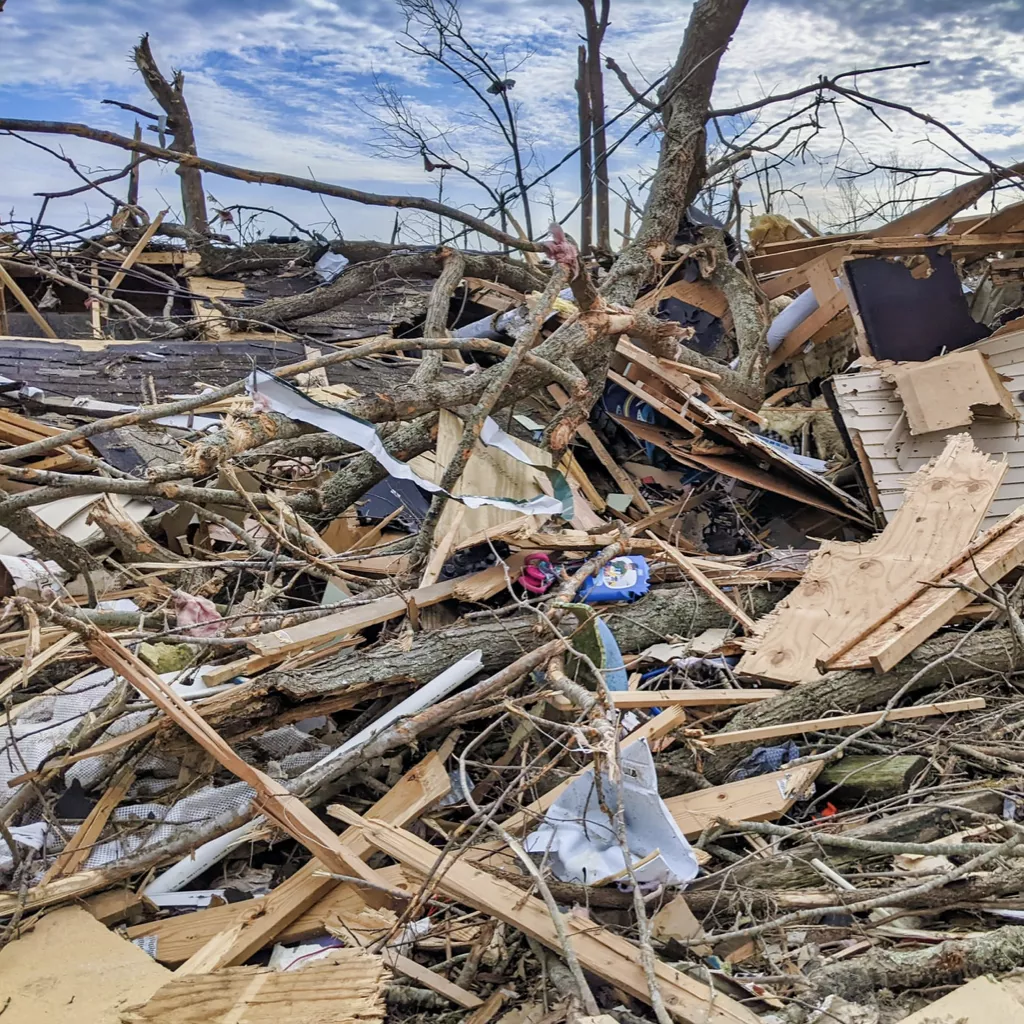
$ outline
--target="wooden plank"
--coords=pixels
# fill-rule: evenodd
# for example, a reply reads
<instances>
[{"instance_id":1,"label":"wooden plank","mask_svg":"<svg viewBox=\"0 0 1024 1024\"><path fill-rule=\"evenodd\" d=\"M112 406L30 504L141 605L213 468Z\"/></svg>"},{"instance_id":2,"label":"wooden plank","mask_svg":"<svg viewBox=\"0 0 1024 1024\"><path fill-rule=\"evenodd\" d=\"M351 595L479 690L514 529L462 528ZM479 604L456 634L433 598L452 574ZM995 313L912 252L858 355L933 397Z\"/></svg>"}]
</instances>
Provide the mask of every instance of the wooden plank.
<instances>
[{"instance_id":1,"label":"wooden plank","mask_svg":"<svg viewBox=\"0 0 1024 1024\"><path fill-rule=\"evenodd\" d=\"M11 292L15 299L48 339L58 340L57 334L42 315L2 264L0 262L0 284L5 285Z\"/></svg>"},{"instance_id":2,"label":"wooden plank","mask_svg":"<svg viewBox=\"0 0 1024 1024\"><path fill-rule=\"evenodd\" d=\"M567 451L559 467L560 471L578 487L595 512L605 512L607 505L605 499L597 490L579 463L572 451Z\"/></svg>"},{"instance_id":3,"label":"wooden plank","mask_svg":"<svg viewBox=\"0 0 1024 1024\"><path fill-rule=\"evenodd\" d=\"M504 880L487 874L467 860L448 856L438 865L440 850L400 829L346 812L347 821L366 830L380 849L414 871L432 877L431 887L462 903L501 920L560 954L562 948L555 926L544 902ZM596 924L565 915L562 923L582 968L593 973L636 998L649 1003L650 995L636 946ZM741 1004L678 971L657 959L654 970L668 1013L685 1024L758 1024L759 1018Z\"/></svg>"},{"instance_id":4,"label":"wooden plank","mask_svg":"<svg viewBox=\"0 0 1024 1024\"><path fill-rule=\"evenodd\" d=\"M693 282L681 281L672 282L641 297L635 304L635 308L642 311L651 309L656 303L665 299L674 298L704 310L719 318L724 317L729 311L728 302L724 293L718 288L703 280Z\"/></svg>"},{"instance_id":5,"label":"wooden plank","mask_svg":"<svg viewBox=\"0 0 1024 1024\"><path fill-rule=\"evenodd\" d=\"M291 1024L381 1024L385 1015L384 991L386 972L383 959L359 949L344 947L331 951L328 957L294 971L280 971L267 967L239 967L208 974L174 977L145 1003L122 1014L123 1024L279 1024L284 1018Z\"/></svg>"},{"instance_id":6,"label":"wooden plank","mask_svg":"<svg viewBox=\"0 0 1024 1024\"><path fill-rule=\"evenodd\" d=\"M959 212L975 203L1000 180L1024 171L1024 165L1018 164L996 173L987 173L963 183L941 196L895 219L883 227L871 233L876 238L904 235L929 234L939 228Z\"/></svg>"},{"instance_id":7,"label":"wooden plank","mask_svg":"<svg viewBox=\"0 0 1024 1024\"><path fill-rule=\"evenodd\" d=\"M241 903L242 913L212 936L188 961L203 959L207 971L240 964L273 940L283 929L341 885L361 899L363 890L349 883L341 883L324 875L327 869L316 858L312 859L249 909ZM450 781L441 759L433 751L414 767L370 809L373 815L396 825L406 825L449 791ZM363 834L351 830L340 839L357 856L364 858L374 851ZM218 953L212 958L205 951L215 947ZM192 919L208 911L198 911Z\"/></svg>"},{"instance_id":8,"label":"wooden plank","mask_svg":"<svg viewBox=\"0 0 1024 1024\"><path fill-rule=\"evenodd\" d=\"M117 272L112 276L105 292L108 298L112 296L123 281L127 273L135 264L160 226L168 211L166 208L158 213L123 260Z\"/></svg>"},{"instance_id":9,"label":"wooden plank","mask_svg":"<svg viewBox=\"0 0 1024 1024\"><path fill-rule=\"evenodd\" d=\"M902 1024L995 1024L1001 1021L1006 1024L1024 1019L1024 1008L1007 987L988 976L982 976L970 981L918 1011L901 1019Z\"/></svg>"},{"instance_id":10,"label":"wooden plank","mask_svg":"<svg viewBox=\"0 0 1024 1024\"><path fill-rule=\"evenodd\" d=\"M385 596L369 604L348 609L282 630L250 637L248 646L261 655L280 657L328 638L342 637L407 613L409 600L413 600L420 609L449 599L484 600L494 595L506 587L506 567L500 564L476 574L445 581L411 591L405 596ZM514 579L519 566L512 567L513 557L509 569Z\"/></svg>"},{"instance_id":11,"label":"wooden plank","mask_svg":"<svg viewBox=\"0 0 1024 1024\"><path fill-rule=\"evenodd\" d=\"M756 742L810 732L829 731L848 728L857 728L875 723L882 717L883 711L873 711L782 724L707 735L701 738L702 742L711 747L717 747L740 743ZM891 710L885 717L885 723L983 709L986 705L985 698L970 698Z\"/></svg>"},{"instance_id":12,"label":"wooden plank","mask_svg":"<svg viewBox=\"0 0 1024 1024\"><path fill-rule=\"evenodd\" d=\"M698 438L703 433L698 425L686 417L681 408L674 408L665 397L655 394L614 371L608 370L608 378L639 398L646 402L672 422L692 435Z\"/></svg>"},{"instance_id":13,"label":"wooden plank","mask_svg":"<svg viewBox=\"0 0 1024 1024\"><path fill-rule=\"evenodd\" d=\"M776 350L770 356L767 366L767 372L771 372L798 354L804 345L848 307L847 292L840 290L791 331Z\"/></svg>"},{"instance_id":14,"label":"wooden plank","mask_svg":"<svg viewBox=\"0 0 1024 1024\"><path fill-rule=\"evenodd\" d=\"M756 630L755 622L719 588L695 565L674 547L649 532L648 536L655 540L669 559L676 565L707 595L741 625L745 632L751 634Z\"/></svg>"},{"instance_id":15,"label":"wooden plank","mask_svg":"<svg viewBox=\"0 0 1024 1024\"><path fill-rule=\"evenodd\" d=\"M69 633L48 647L41 653L34 656L27 667L23 664L0 682L0 700L5 698L14 691L25 685L37 671L56 659L80 640L78 634Z\"/></svg>"},{"instance_id":16,"label":"wooden plank","mask_svg":"<svg viewBox=\"0 0 1024 1024\"><path fill-rule=\"evenodd\" d=\"M873 668L878 672L888 671L936 631L969 606L975 595L956 586L921 586L910 600L892 616L875 622L867 634L848 650L829 659L827 668ZM1024 563L1024 507L1009 517L1005 523L992 529L965 553L959 565L935 580L947 584L960 583L973 589L984 591L1004 577L1008 572Z\"/></svg>"},{"instance_id":17,"label":"wooden plank","mask_svg":"<svg viewBox=\"0 0 1024 1024\"><path fill-rule=\"evenodd\" d=\"M93 338L99 340L103 339L103 303L96 299L89 297L87 301L89 306L91 327ZM90 265L90 287L94 293L100 294L100 282L97 262L93 261Z\"/></svg>"},{"instance_id":18,"label":"wooden plank","mask_svg":"<svg viewBox=\"0 0 1024 1024\"><path fill-rule=\"evenodd\" d=\"M420 587L428 586L436 582L452 550L458 532L467 509L463 505L457 513L447 531L435 544L420 581Z\"/></svg>"},{"instance_id":19,"label":"wooden plank","mask_svg":"<svg viewBox=\"0 0 1024 1024\"><path fill-rule=\"evenodd\" d=\"M375 872L350 850L330 828L280 782L244 761L216 731L183 699L166 683L118 641L92 628L87 635L87 647L100 662L126 679L161 710L221 765L255 790L261 812L322 862L332 873L356 876L379 890L380 884Z\"/></svg>"},{"instance_id":20,"label":"wooden plank","mask_svg":"<svg viewBox=\"0 0 1024 1024\"><path fill-rule=\"evenodd\" d=\"M410 958L398 953L390 947L385 947L380 951L384 961L396 971L442 995L463 1008L474 1010L483 1006L483 999L452 982L438 973Z\"/></svg>"},{"instance_id":21,"label":"wooden plank","mask_svg":"<svg viewBox=\"0 0 1024 1024\"><path fill-rule=\"evenodd\" d=\"M764 821L775 820L787 812L797 800L805 794L824 766L822 761L812 763L665 799L665 803L680 829L688 837L699 836L705 828L721 818L731 821Z\"/></svg>"},{"instance_id":22,"label":"wooden plank","mask_svg":"<svg viewBox=\"0 0 1024 1024\"><path fill-rule=\"evenodd\" d=\"M645 514L651 514L651 506L642 494L630 475L621 468L588 422L584 421L578 428L577 432L591 448L595 455L623 493L631 495L635 506ZM561 409L564 408L570 399L557 384L552 384L547 389Z\"/></svg>"},{"instance_id":23,"label":"wooden plank","mask_svg":"<svg viewBox=\"0 0 1024 1024\"><path fill-rule=\"evenodd\" d=\"M151 920L127 928L128 939L151 937L155 942L157 960L169 966L180 965L189 959L217 933L226 931L255 912L265 896L254 900L209 907L191 913ZM378 931L368 919L367 905L359 888L340 883L324 897L279 932L273 941L285 944L301 942L327 934L328 923L358 931L366 940L375 941L387 933L395 918L382 909L373 912L382 922ZM401 869L390 866L380 869L380 876L394 887L400 887L403 877L398 874Z\"/></svg>"},{"instance_id":24,"label":"wooden plank","mask_svg":"<svg viewBox=\"0 0 1024 1024\"><path fill-rule=\"evenodd\" d=\"M612 691L609 695L614 706L619 709L635 709L681 707L731 706L760 702L771 698L784 691L768 689L679 689ZM560 694L549 698L549 703L560 710L573 707L569 700Z\"/></svg>"},{"instance_id":25,"label":"wooden plank","mask_svg":"<svg viewBox=\"0 0 1024 1024\"><path fill-rule=\"evenodd\" d=\"M0 1005L4 1006L3 1024L119 1024L121 1011L129 1004L144 1003L173 976L142 950L120 937L80 907L64 907L25 923L18 933L0 952Z\"/></svg>"},{"instance_id":26,"label":"wooden plank","mask_svg":"<svg viewBox=\"0 0 1024 1024\"><path fill-rule=\"evenodd\" d=\"M702 385L698 385L689 374L671 361L660 359L624 338L618 341L616 348L617 354L651 374L658 381L676 392L680 401L685 402L689 396L701 394Z\"/></svg>"},{"instance_id":27,"label":"wooden plank","mask_svg":"<svg viewBox=\"0 0 1024 1024\"><path fill-rule=\"evenodd\" d=\"M911 478L900 510L880 535L865 543L826 541L812 556L800 585L758 624L758 634L744 645L749 648L737 667L738 672L794 685L818 678L817 660L887 612L897 608L917 589L919 581L931 577L954 558L971 542L1006 472L1006 463L997 463L976 450L969 434L952 436L940 457Z\"/></svg>"},{"instance_id":28,"label":"wooden plank","mask_svg":"<svg viewBox=\"0 0 1024 1024\"><path fill-rule=\"evenodd\" d=\"M1024 228L1024 202L1010 205L1001 209L986 217L980 219L960 231L961 236L972 234L1002 233L1012 231L1018 231ZM1024 238L1021 245L1024 247Z\"/></svg>"},{"instance_id":29,"label":"wooden plank","mask_svg":"<svg viewBox=\"0 0 1024 1024\"><path fill-rule=\"evenodd\" d=\"M44 884L75 872L83 866L113 812L127 793L135 778L135 769L127 764L113 778L82 824L41 879Z\"/></svg>"}]
</instances>

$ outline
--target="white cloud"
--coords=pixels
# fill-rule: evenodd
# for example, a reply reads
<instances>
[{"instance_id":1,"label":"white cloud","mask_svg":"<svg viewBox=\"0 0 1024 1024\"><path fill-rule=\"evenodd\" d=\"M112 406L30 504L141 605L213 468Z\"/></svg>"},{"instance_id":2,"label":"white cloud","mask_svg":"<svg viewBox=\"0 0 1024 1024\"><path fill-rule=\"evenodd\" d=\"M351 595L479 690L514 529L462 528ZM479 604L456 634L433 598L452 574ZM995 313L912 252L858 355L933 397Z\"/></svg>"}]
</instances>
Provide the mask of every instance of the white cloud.
<instances>
[{"instance_id":1,"label":"white cloud","mask_svg":"<svg viewBox=\"0 0 1024 1024\"><path fill-rule=\"evenodd\" d=\"M72 120L128 131L132 117L98 102L107 97L153 106L126 56L142 32L148 29L161 67L182 66L202 154L241 165L328 180L374 191L434 195L438 182L415 161L382 159L372 147L372 119L356 104L369 95L372 71L388 77L422 115L451 126L474 165L493 164L505 154L493 136L460 112L471 108L471 99L428 64L393 45L403 19L389 0L352 4L338 0L181 0L172 7L135 0L8 0L0 43L7 113ZM727 105L794 88L825 74L905 59L905 49L934 61L932 67L860 79L862 88L906 102L947 122L979 149L1004 162L1024 156L1024 87L1020 88L1018 37L986 19L980 9L914 12L901 0L900 18L915 20L913 36L864 30L867 11L829 1L808 9L807 0L753 0L722 63L714 102ZM524 138L549 165L577 142L574 83L581 16L574 2L463 0L467 31L494 58L506 47L513 62L532 50L528 62L513 73ZM927 139L955 149L954 141L904 114L884 113L894 133L864 110L846 105L842 114L848 140L832 117L810 151L815 159L786 173L801 194L789 203L817 208L833 185L834 158L851 165L868 158L951 164ZM616 0L605 46L638 84L655 79L674 59L690 10L658 0ZM0 210L33 211L32 192L69 186L68 170L45 155L0 137ZM316 196L208 177L207 186L223 202L279 203L299 220L324 221L322 204ZM389 235L393 213L327 200L349 234ZM633 138L612 157L612 178L632 178L653 162L653 144ZM173 172L147 164L143 174L147 203L174 198L178 184ZM122 157L78 139L49 139L86 164L110 166ZM572 161L549 181L560 209L570 208L578 190ZM52 216L76 224L86 216L78 199L53 203ZM610 73L606 85L610 114L622 108L629 98ZM484 201L447 176L452 199ZM949 176L928 183L933 192L949 186ZM615 132L634 121L636 111L623 118Z\"/></svg>"}]
</instances>

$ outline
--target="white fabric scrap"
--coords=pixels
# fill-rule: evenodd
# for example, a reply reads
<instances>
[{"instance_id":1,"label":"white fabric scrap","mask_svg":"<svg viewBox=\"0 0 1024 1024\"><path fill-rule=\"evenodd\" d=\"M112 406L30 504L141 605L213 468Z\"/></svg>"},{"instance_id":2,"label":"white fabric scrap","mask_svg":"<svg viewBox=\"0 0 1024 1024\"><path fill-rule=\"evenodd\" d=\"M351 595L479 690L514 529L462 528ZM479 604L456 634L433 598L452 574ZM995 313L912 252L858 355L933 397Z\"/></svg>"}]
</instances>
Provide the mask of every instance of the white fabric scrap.
<instances>
[{"instance_id":1,"label":"white fabric scrap","mask_svg":"<svg viewBox=\"0 0 1024 1024\"><path fill-rule=\"evenodd\" d=\"M592 769L571 784L549 809L541 826L526 838L524 845L529 852L547 855L553 874L561 880L587 884L624 871L626 866L612 823L601 806L602 801L614 814L618 799L617 787L602 773L600 795L597 790ZM641 739L622 751L621 761L627 845L634 864L656 851L657 855L634 871L639 884L681 885L696 877L699 867L693 851L658 792L656 770L647 739ZM624 882L628 885L628 875L623 875Z\"/></svg>"},{"instance_id":2,"label":"white fabric scrap","mask_svg":"<svg viewBox=\"0 0 1024 1024\"><path fill-rule=\"evenodd\" d=\"M322 282L327 283L333 280L350 264L348 258L341 254L328 251L314 264L314 270Z\"/></svg>"},{"instance_id":3,"label":"white fabric scrap","mask_svg":"<svg viewBox=\"0 0 1024 1024\"><path fill-rule=\"evenodd\" d=\"M49 827L47 822L38 822L26 825L9 828L10 835L16 845L26 847L38 852L43 849L46 844ZM0 872L8 872L13 868L14 862L12 853L6 842L0 841Z\"/></svg>"},{"instance_id":4,"label":"white fabric scrap","mask_svg":"<svg viewBox=\"0 0 1024 1024\"><path fill-rule=\"evenodd\" d=\"M428 492L436 493L442 490L438 485L416 474L409 465L396 459L388 452L372 424L338 410L325 407L309 399L284 382L257 368L249 380L248 387L250 394L259 393L268 399L272 410L293 420L306 423L339 437L370 453L393 477L411 481ZM516 500L485 496L449 495L471 509L487 505L525 514L558 515L564 510L561 500L544 495L528 500ZM481 439L484 443L500 448L518 461L527 465L534 465L513 440L491 419L484 422Z\"/></svg>"}]
</instances>

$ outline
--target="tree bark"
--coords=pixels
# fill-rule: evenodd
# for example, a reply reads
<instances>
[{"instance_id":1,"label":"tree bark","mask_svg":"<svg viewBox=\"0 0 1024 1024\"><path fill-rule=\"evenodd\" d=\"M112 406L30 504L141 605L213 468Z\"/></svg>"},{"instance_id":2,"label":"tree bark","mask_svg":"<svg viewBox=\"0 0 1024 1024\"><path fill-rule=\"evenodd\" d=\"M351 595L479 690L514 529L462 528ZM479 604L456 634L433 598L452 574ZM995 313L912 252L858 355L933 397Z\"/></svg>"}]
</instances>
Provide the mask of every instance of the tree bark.
<instances>
[{"instance_id":1,"label":"tree bark","mask_svg":"<svg viewBox=\"0 0 1024 1024\"><path fill-rule=\"evenodd\" d=\"M193 124L183 93L184 75L180 70L174 71L170 83L161 73L150 48L149 37L146 33L134 50L134 61L149 91L168 117L168 130L174 132L174 139L169 148L175 152L195 157L197 153ZM181 181L181 193L186 228L202 234L210 232L201 169L180 163L177 172Z\"/></svg>"},{"instance_id":2,"label":"tree bark","mask_svg":"<svg viewBox=\"0 0 1024 1024\"><path fill-rule=\"evenodd\" d=\"M350 684L404 677L418 684L429 680L464 656L480 648L485 672L496 672L526 651L532 650L552 638L549 630L539 628L537 615L518 615L487 622L419 633L411 650L401 641L393 641L374 650L348 652L297 673L276 672L270 675L273 687L299 702L336 690L341 679ZM732 620L715 602L689 586L659 589L633 604L623 605L608 613L606 620L622 652L637 652L672 635L692 636L708 628L732 625ZM768 611L783 595L783 591L758 588L752 594L756 615Z\"/></svg>"},{"instance_id":3,"label":"tree bark","mask_svg":"<svg viewBox=\"0 0 1024 1024\"><path fill-rule=\"evenodd\" d=\"M418 253L393 255L380 260L351 266L333 282L300 295L271 299L257 306L239 310L239 317L258 323L283 325L299 318L328 310L389 280L416 274L435 276L440 274L444 265L443 255L435 250ZM525 265L501 257L466 254L463 274L467 276L496 281L523 292L543 289L545 278Z\"/></svg>"},{"instance_id":4,"label":"tree bark","mask_svg":"<svg viewBox=\"0 0 1024 1024\"><path fill-rule=\"evenodd\" d=\"M586 80L588 91L588 102L592 133L594 189L596 196L596 249L611 253L609 195L603 78L600 50L609 20L609 0L601 0L601 10L599 16L596 7L597 0L580 0L584 13L587 40L586 51Z\"/></svg>"},{"instance_id":5,"label":"tree bark","mask_svg":"<svg viewBox=\"0 0 1024 1024\"><path fill-rule=\"evenodd\" d=\"M580 197L581 223L580 246L581 252L585 254L591 252L593 244L593 222L594 204L592 176L592 122L586 46L580 45L578 49L578 68L575 86L578 99L578 117L580 152Z\"/></svg>"},{"instance_id":6,"label":"tree bark","mask_svg":"<svg viewBox=\"0 0 1024 1024\"><path fill-rule=\"evenodd\" d=\"M1016 645L1011 630L999 628L982 631L964 638L963 634L950 633L925 642L889 672L882 675L856 670L828 673L817 681L793 687L770 701L748 706L734 716L724 728L728 731L772 725L818 717L828 712L852 713L881 707L915 676L919 676L907 693L907 697L943 685L953 686L983 674L1018 671L1024 667L1024 652ZM703 764L704 774L714 784L725 782L729 774L753 749L753 744L737 744L716 748Z\"/></svg>"},{"instance_id":7,"label":"tree bark","mask_svg":"<svg viewBox=\"0 0 1024 1024\"><path fill-rule=\"evenodd\" d=\"M887 989L896 991L957 983L988 973L1002 973L1018 968L1024 961L1024 926L1004 926L975 938L950 940L922 949L907 951L876 949L870 950L848 961L828 966L811 973L809 979L815 991L822 996L833 993L851 1001L874 1005L878 990Z\"/></svg>"}]
</instances>

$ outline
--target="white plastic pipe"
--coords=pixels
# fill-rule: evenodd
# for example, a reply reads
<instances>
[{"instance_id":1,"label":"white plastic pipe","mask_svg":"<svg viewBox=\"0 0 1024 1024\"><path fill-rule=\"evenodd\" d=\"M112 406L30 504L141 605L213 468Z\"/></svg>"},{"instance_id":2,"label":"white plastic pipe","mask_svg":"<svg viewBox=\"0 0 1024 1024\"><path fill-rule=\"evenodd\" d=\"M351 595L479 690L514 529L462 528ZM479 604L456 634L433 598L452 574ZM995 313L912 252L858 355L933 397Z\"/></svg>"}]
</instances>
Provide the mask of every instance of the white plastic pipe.
<instances>
[{"instance_id":1,"label":"white plastic pipe","mask_svg":"<svg viewBox=\"0 0 1024 1024\"><path fill-rule=\"evenodd\" d=\"M482 669L482 651L478 649L450 667L308 769L294 781L300 784L303 777L356 748L364 745L395 721L424 709L444 697ZM260 815L247 823L218 838L204 844L156 878L144 891L145 895L158 894L177 891L211 867L234 848L247 841L252 834L267 824L264 816Z\"/></svg>"}]
</instances>

